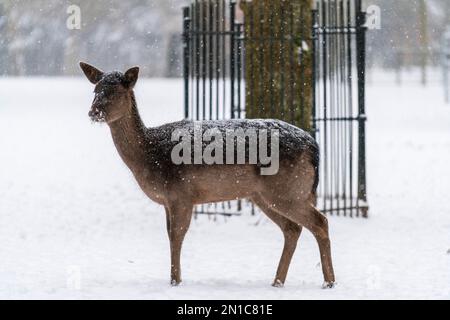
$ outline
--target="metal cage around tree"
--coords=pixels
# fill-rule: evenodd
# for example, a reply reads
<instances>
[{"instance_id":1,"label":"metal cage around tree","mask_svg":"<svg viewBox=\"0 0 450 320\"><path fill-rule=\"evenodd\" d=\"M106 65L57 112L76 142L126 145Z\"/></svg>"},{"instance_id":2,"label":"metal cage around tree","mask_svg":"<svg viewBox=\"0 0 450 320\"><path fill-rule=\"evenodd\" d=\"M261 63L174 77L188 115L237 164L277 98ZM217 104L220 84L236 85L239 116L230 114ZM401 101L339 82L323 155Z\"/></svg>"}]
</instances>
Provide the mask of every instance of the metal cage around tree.
<instances>
[{"instance_id":1,"label":"metal cage around tree","mask_svg":"<svg viewBox=\"0 0 450 320\"><path fill-rule=\"evenodd\" d=\"M188 7L183 8L184 105L186 118L196 120L242 118L279 118L311 132L320 145L321 157L320 174L321 178L318 190L318 207L327 214L367 217L368 212L366 183L365 112L365 14L362 10L361 0L316 0L312 11L305 0L258 0L237 2L232 0L196 0ZM197 213L235 215L241 211L241 201L234 204L220 204L204 205L196 209Z\"/></svg>"}]
</instances>

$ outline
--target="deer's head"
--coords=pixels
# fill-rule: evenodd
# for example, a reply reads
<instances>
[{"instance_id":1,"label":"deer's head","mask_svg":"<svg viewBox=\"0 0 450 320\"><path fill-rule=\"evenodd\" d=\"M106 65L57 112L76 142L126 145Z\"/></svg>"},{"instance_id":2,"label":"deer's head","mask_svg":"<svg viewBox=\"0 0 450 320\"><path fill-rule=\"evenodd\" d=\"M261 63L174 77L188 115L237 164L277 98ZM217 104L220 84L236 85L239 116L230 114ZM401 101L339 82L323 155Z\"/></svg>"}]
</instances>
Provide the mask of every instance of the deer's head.
<instances>
[{"instance_id":1,"label":"deer's head","mask_svg":"<svg viewBox=\"0 0 450 320\"><path fill-rule=\"evenodd\" d=\"M95 97L89 112L89 117L95 122L104 122L111 123L120 119L129 114L131 110L133 95L133 89L138 79L139 67L134 67L123 73L117 71L106 73L86 63L80 62L80 66L89 81L95 85Z\"/></svg>"}]
</instances>

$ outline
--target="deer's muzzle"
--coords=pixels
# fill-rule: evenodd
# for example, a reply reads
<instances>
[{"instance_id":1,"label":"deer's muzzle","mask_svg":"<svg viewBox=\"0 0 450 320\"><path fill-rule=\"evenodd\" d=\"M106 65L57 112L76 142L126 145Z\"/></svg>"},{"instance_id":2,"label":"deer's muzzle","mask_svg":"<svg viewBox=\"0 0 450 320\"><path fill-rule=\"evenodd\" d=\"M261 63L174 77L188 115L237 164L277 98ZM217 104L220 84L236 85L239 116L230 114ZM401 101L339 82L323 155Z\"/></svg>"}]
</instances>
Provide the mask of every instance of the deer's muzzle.
<instances>
[{"instance_id":1,"label":"deer's muzzle","mask_svg":"<svg viewBox=\"0 0 450 320\"><path fill-rule=\"evenodd\" d=\"M95 122L105 122L106 120L106 115L104 111L96 107L93 107L89 112L88 114L92 121Z\"/></svg>"}]
</instances>

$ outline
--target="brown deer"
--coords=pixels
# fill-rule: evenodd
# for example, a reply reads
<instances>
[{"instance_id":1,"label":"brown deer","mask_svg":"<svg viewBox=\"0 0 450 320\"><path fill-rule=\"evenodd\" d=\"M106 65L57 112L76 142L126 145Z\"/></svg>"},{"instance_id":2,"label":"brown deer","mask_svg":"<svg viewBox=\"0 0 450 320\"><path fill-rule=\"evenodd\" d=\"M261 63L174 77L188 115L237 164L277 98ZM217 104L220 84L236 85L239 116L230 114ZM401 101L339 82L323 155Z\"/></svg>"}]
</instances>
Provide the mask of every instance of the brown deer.
<instances>
[{"instance_id":1,"label":"brown deer","mask_svg":"<svg viewBox=\"0 0 450 320\"><path fill-rule=\"evenodd\" d=\"M312 232L318 243L324 279L324 288L334 287L335 280L332 262L327 218L315 208L318 180L319 152L317 144L309 134L298 128L278 120L242 120L202 121L203 129L216 128L223 132L229 129L277 129L279 133L279 169L276 175L261 175L258 169L261 165L247 164L189 164L175 165L170 155L176 143L171 140L172 133L178 129L186 129L192 132L194 123L190 121L182 121L164 125L156 128L146 128L143 123L139 114L133 89L138 79L139 67L133 67L124 73L116 72L105 73L94 67L81 62L80 66L89 81L95 85L95 96L89 115L92 121L105 122L109 125L115 145L122 159L132 172L143 192L152 200L165 207L171 256L171 285L181 284L180 252L185 235L189 228L194 206L200 204L245 199L252 201L274 222L279 226L284 235L284 246L273 286L283 286L293 254L303 227Z\"/></svg>"}]
</instances>

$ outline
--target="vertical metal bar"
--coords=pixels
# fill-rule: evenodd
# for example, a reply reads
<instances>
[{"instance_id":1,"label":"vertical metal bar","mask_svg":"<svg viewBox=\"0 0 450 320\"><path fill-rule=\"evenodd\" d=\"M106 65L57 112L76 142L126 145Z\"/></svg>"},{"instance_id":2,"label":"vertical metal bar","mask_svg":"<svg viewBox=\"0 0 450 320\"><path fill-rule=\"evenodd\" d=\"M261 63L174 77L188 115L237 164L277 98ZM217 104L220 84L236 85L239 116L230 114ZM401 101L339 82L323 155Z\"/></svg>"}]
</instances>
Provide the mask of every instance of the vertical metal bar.
<instances>
[{"instance_id":1,"label":"vertical metal bar","mask_svg":"<svg viewBox=\"0 0 450 320\"><path fill-rule=\"evenodd\" d=\"M328 97L327 92L328 88L327 83L328 80L327 75L327 65L328 61L327 48L327 39L328 39L326 34L327 30L327 18L326 5L325 0L322 0L322 33L323 31L322 40L322 53L323 75L323 122L324 136L323 147L324 176L323 178L324 182L324 210L327 211L328 205L329 189L328 180L329 182L328 169L329 162L328 155L328 129L327 125L328 107Z\"/></svg>"},{"instance_id":2,"label":"vertical metal bar","mask_svg":"<svg viewBox=\"0 0 450 320\"><path fill-rule=\"evenodd\" d=\"M202 34L201 39L201 45L202 51L201 55L202 57L201 61L202 77L202 120L206 120L206 89L207 63L207 43L206 39L207 25L207 1L201 1L201 17L202 25L201 30Z\"/></svg>"},{"instance_id":3,"label":"vertical metal bar","mask_svg":"<svg viewBox=\"0 0 450 320\"><path fill-rule=\"evenodd\" d=\"M198 12L198 0L196 0L191 3L191 13L192 23L191 34L192 48L191 52L192 60L192 73L191 80L192 84L191 88L192 96L191 100L190 117L191 120L198 120L199 102L199 63L198 40L198 34L197 36L198 28L198 21L199 17ZM195 210L195 216L196 218L199 212L199 209L196 205Z\"/></svg>"},{"instance_id":4,"label":"vertical metal bar","mask_svg":"<svg viewBox=\"0 0 450 320\"><path fill-rule=\"evenodd\" d=\"M345 62L345 57L342 53L343 47L343 37L344 31L342 27L343 16L342 15L343 11L342 10L342 0L338 0L338 23L340 32L338 35L339 76L339 91L340 107L339 111L340 117L344 118L346 116L343 111L345 107L344 94L343 95L345 82L343 80L344 70L344 66L343 59ZM344 173L345 159L345 147L344 134L343 136L346 120L339 121L339 137L340 145L339 150L340 156L339 179L339 196L341 208L342 213L346 216L345 206L343 203L343 193L345 192L343 188L345 178L343 174Z\"/></svg>"},{"instance_id":5,"label":"vertical metal bar","mask_svg":"<svg viewBox=\"0 0 450 320\"><path fill-rule=\"evenodd\" d=\"M189 29L190 21L190 7L184 7L183 10L183 67L184 89L184 117L186 120L189 116L189 77L190 69L189 71L190 61L189 62L190 44Z\"/></svg>"},{"instance_id":6,"label":"vertical metal bar","mask_svg":"<svg viewBox=\"0 0 450 320\"><path fill-rule=\"evenodd\" d=\"M213 117L213 90L214 72L213 68L214 50L213 38L214 24L214 19L213 21L214 13L214 7L212 1L208 1L209 12L208 17L209 24L208 25L208 29L209 35L208 39L209 59L208 75L209 81L209 119L211 120Z\"/></svg>"},{"instance_id":7,"label":"vertical metal bar","mask_svg":"<svg viewBox=\"0 0 450 320\"><path fill-rule=\"evenodd\" d=\"M338 87L339 99L339 103L338 118L345 118L345 115L344 111L345 107L344 94L343 95L345 83L344 81L345 77L344 75L345 55L343 55L343 37L345 33L345 29L343 27L343 15L342 17L343 9L343 0L336 0L337 10L336 17L337 15L337 25L339 32L337 35L338 47L338 66L339 70L338 77L339 89ZM338 169L339 177L338 193L339 205L339 210L344 216L346 215L343 194L344 193L343 186L345 178L343 174L344 170L345 162L345 143L343 134L346 120L341 119L338 123L339 156L339 171Z\"/></svg>"},{"instance_id":8,"label":"vertical metal bar","mask_svg":"<svg viewBox=\"0 0 450 320\"><path fill-rule=\"evenodd\" d=\"M335 208L334 203L335 193L335 180L336 158L335 147L336 149L335 136L335 121L332 119L335 115L335 61L335 44L333 30L334 25L333 4L333 0L328 0L327 12L329 33L328 37L329 45L329 56L328 60L329 66L329 81L330 79L329 87L330 91L329 96L330 96L329 109L330 120L329 121L329 129L330 137L329 135L330 161L330 191L329 195L330 203L330 209L334 215Z\"/></svg>"},{"instance_id":9,"label":"vertical metal bar","mask_svg":"<svg viewBox=\"0 0 450 320\"><path fill-rule=\"evenodd\" d=\"M220 45L219 44L219 31L220 27L219 16L220 18L219 11L220 13L219 6L219 0L214 0L214 46L214 55L215 63L214 67L215 77L215 114L214 119L218 120L219 116L219 81L220 75L219 71L220 67L219 52ZM218 205L217 201L214 205L214 209L217 213Z\"/></svg>"},{"instance_id":10,"label":"vertical metal bar","mask_svg":"<svg viewBox=\"0 0 450 320\"><path fill-rule=\"evenodd\" d=\"M189 111L189 119L191 120L193 119L194 111L195 87L195 82L194 84L195 76L195 34L194 36L193 32L195 29L195 16L194 3L192 2L190 6L190 17L191 21L190 26L190 94L191 92Z\"/></svg>"},{"instance_id":11,"label":"vertical metal bar","mask_svg":"<svg viewBox=\"0 0 450 320\"><path fill-rule=\"evenodd\" d=\"M362 11L361 0L356 0L356 7L357 19L356 23L357 47L357 58L358 80L358 136L359 134L358 144L358 208L360 204L359 201L363 201L364 205L361 209L361 213L363 217L367 217L367 209L366 205L367 199L366 170L366 150L365 146L366 136L365 125L366 121L365 106L365 78L366 40L366 29L365 25L366 17L366 13Z\"/></svg>"},{"instance_id":12,"label":"vertical metal bar","mask_svg":"<svg viewBox=\"0 0 450 320\"><path fill-rule=\"evenodd\" d=\"M341 0L341 26L343 31L341 40L342 42L341 56L342 62L342 81L341 79L343 85L342 89L343 101L344 106L343 109L343 116L349 118L348 109L348 101L349 103L347 92L347 77L348 71L346 61L346 50L347 46L346 41L346 37L348 30L346 30L345 9L345 1ZM348 120L343 123L343 152L344 156L343 161L344 162L343 169L343 195L345 211L345 215L346 217L349 213L347 202L348 176L348 159L349 161L348 152L348 126L349 122Z\"/></svg>"},{"instance_id":13,"label":"vertical metal bar","mask_svg":"<svg viewBox=\"0 0 450 320\"><path fill-rule=\"evenodd\" d=\"M235 56L236 58L235 46L236 24L235 25L236 4L236 0L231 0L230 3L230 54L231 58L230 65L230 95L231 119L235 119L235 69L236 65Z\"/></svg>"},{"instance_id":14,"label":"vertical metal bar","mask_svg":"<svg viewBox=\"0 0 450 320\"><path fill-rule=\"evenodd\" d=\"M338 15L339 17L338 8L338 0L334 0L332 8L334 17L333 19L333 23L336 30L336 34L334 36L334 66L335 70L334 87L335 85L334 91L335 109L334 114L336 119L339 119L340 113L341 104L340 97L340 66L339 43L339 28ZM335 169L335 178L334 195L336 208L336 212L338 216L341 214L340 209L340 171L341 159L340 155L341 145L339 137L340 137L340 120L334 120L334 134L335 156L336 160L334 165Z\"/></svg>"},{"instance_id":15,"label":"vertical metal bar","mask_svg":"<svg viewBox=\"0 0 450 320\"><path fill-rule=\"evenodd\" d=\"M350 0L347 0L347 27L348 31L347 38L347 57L348 77L348 81L349 113L350 117L354 118L353 101L353 67L352 60L353 62L352 47L352 35L350 30L352 23L352 17L351 4ZM352 119L349 124L349 194L350 217L353 217L354 209L353 210L354 202L354 174L354 167L353 163L354 161L353 146L354 140L353 129L354 123Z\"/></svg>"},{"instance_id":16,"label":"vertical metal bar","mask_svg":"<svg viewBox=\"0 0 450 320\"><path fill-rule=\"evenodd\" d=\"M226 81L227 73L227 60L226 29L227 8L227 4L225 0L222 0L222 10L221 14L222 20L222 62L222 86L223 84L222 91L222 118L225 119L227 118L226 112L227 110L226 104L227 96L227 85ZM226 203L222 201L222 209L226 211ZM229 208L229 202L228 205Z\"/></svg>"},{"instance_id":17,"label":"vertical metal bar","mask_svg":"<svg viewBox=\"0 0 450 320\"><path fill-rule=\"evenodd\" d=\"M219 119L219 95L220 89L219 91L220 69L220 34L219 36L220 28L220 7L219 0L215 0L215 35L215 58L216 63L215 67L216 77L216 112L215 119Z\"/></svg>"},{"instance_id":18,"label":"vertical metal bar","mask_svg":"<svg viewBox=\"0 0 450 320\"><path fill-rule=\"evenodd\" d=\"M255 103L255 83L257 83L255 72L255 66L254 59L255 61L254 53L256 49L255 28L255 4L252 2L248 2L246 6L249 6L249 29L245 36L247 42L250 47L250 54L249 58L245 60L244 64L250 63L250 67L245 66L246 71L250 69L250 84L247 80L245 84L246 90L246 97L248 97L250 103L245 105L251 109L246 111L246 117L248 117L249 111L254 113Z\"/></svg>"},{"instance_id":19,"label":"vertical metal bar","mask_svg":"<svg viewBox=\"0 0 450 320\"><path fill-rule=\"evenodd\" d=\"M226 39L225 35L226 29L226 1L222 0L222 13L221 11L222 23L221 25L222 29L222 66L221 70L222 74L222 118L225 119L226 117L226 63Z\"/></svg>"},{"instance_id":20,"label":"vertical metal bar","mask_svg":"<svg viewBox=\"0 0 450 320\"><path fill-rule=\"evenodd\" d=\"M237 33L238 46L237 49L237 84L238 88L237 89L238 93L237 110L237 118L241 118L242 106L242 91L241 93L242 88L241 84L242 80L242 44L243 46L242 31L243 25L242 23L238 23L237 25L236 23Z\"/></svg>"},{"instance_id":21,"label":"vertical metal bar","mask_svg":"<svg viewBox=\"0 0 450 320\"><path fill-rule=\"evenodd\" d=\"M323 54L322 47L323 35L321 31L323 22L322 23L323 18L321 12L322 3L319 1L316 2L317 16L317 25L316 34L317 38L316 45L317 54L316 63L318 73L318 77L316 78L317 98L316 105L317 103L316 116L319 119L323 119L323 83L321 80L323 76L323 64L321 58ZM320 197L318 198L322 201L320 209L325 209L325 199L324 197L325 193L324 172L325 163L323 159L323 121L319 121L321 122L317 122L317 132L316 136L320 147L321 158L320 171L319 171L321 179L319 186L319 191Z\"/></svg>"},{"instance_id":22,"label":"vertical metal bar","mask_svg":"<svg viewBox=\"0 0 450 320\"><path fill-rule=\"evenodd\" d=\"M333 48L334 52L333 56L334 60L333 64L334 72L334 99L334 115L335 119L339 118L340 101L339 88L339 37L338 20L337 22L338 14L338 0L333 0L332 10L333 18L333 25L336 31L336 32L333 36ZM340 178L339 174L340 162L340 151L339 130L340 120L334 120L333 123L334 126L333 141L335 157L334 170L334 190L333 197L335 201L334 203L335 207L335 211L338 216L341 214L340 209L339 188Z\"/></svg>"},{"instance_id":23,"label":"vertical metal bar","mask_svg":"<svg viewBox=\"0 0 450 320\"><path fill-rule=\"evenodd\" d=\"M195 39L195 43L196 53L195 51L196 59L195 73L196 83L196 93L195 97L196 101L196 111L195 120L199 120L200 118L200 44L199 37L198 33L200 25L200 12L198 2L198 0L195 0L195 5L194 3L195 11L195 30L197 34L194 35Z\"/></svg>"},{"instance_id":24,"label":"vertical metal bar","mask_svg":"<svg viewBox=\"0 0 450 320\"><path fill-rule=\"evenodd\" d=\"M257 43L255 39L255 33L254 16L255 12L254 7L254 2L248 2L247 4L249 7L250 22L249 38L246 40L249 44L251 46L250 51L250 57L244 63L250 63L250 75L249 79L251 84L246 83L246 87L248 87L246 94L246 96L250 98L250 107L254 115L255 101L255 94L254 96L255 88L255 84L256 80L255 75L254 54ZM247 65L245 68L248 69ZM248 114L246 112L246 117ZM247 39L247 34L246 37Z\"/></svg>"},{"instance_id":25,"label":"vertical metal bar","mask_svg":"<svg viewBox=\"0 0 450 320\"><path fill-rule=\"evenodd\" d=\"M317 69L317 60L316 62L317 54L317 38L318 16L318 12L315 8L312 12L312 27L311 31L312 35L312 89L312 131L311 133L317 141L317 118L316 114L317 104L316 97L317 93L316 91Z\"/></svg>"}]
</instances>

